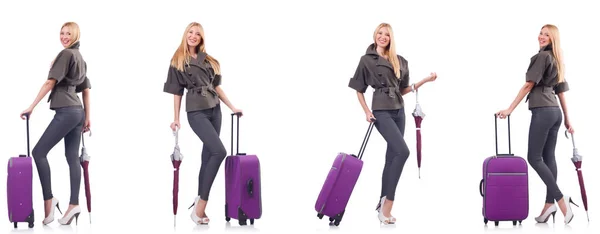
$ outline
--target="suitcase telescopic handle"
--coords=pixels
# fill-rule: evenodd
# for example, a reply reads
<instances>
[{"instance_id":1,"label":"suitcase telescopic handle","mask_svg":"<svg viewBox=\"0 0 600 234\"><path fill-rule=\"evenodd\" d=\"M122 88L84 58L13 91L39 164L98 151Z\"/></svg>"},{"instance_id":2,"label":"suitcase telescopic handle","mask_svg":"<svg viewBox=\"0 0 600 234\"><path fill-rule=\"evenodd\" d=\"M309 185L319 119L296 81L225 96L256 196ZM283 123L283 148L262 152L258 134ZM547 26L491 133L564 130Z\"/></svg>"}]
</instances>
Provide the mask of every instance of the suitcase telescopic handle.
<instances>
[{"instance_id":1,"label":"suitcase telescopic handle","mask_svg":"<svg viewBox=\"0 0 600 234\"><path fill-rule=\"evenodd\" d=\"M507 116L508 135L508 154L502 154L504 155L508 155L512 156L513 155L511 149L511 134L510 129L511 131L510 122L510 115ZM500 156L498 149L498 115L496 114L494 114L495 124L495 142L496 152L496 156Z\"/></svg>"},{"instance_id":2,"label":"suitcase telescopic handle","mask_svg":"<svg viewBox=\"0 0 600 234\"><path fill-rule=\"evenodd\" d=\"M362 159L365 149L369 139L376 120L377 119L371 118L371 122L370 123L366 134L360 148L358 153L357 156L358 159Z\"/></svg>"},{"instance_id":3,"label":"suitcase telescopic handle","mask_svg":"<svg viewBox=\"0 0 600 234\"><path fill-rule=\"evenodd\" d=\"M236 151L235 155L245 155L245 153L239 153L239 123L240 115L243 113L237 112L231 114L231 152L233 155L234 146L233 148L234 136L233 138L234 132L234 116L237 116L237 122L236 120L237 125L235 126L236 132Z\"/></svg>"},{"instance_id":4,"label":"suitcase telescopic handle","mask_svg":"<svg viewBox=\"0 0 600 234\"><path fill-rule=\"evenodd\" d=\"M26 113L25 115L26 119L26 131L27 149L27 157L31 157L30 152L30 136L29 123L30 113ZM20 155L21 157L25 157L25 155Z\"/></svg>"}]
</instances>

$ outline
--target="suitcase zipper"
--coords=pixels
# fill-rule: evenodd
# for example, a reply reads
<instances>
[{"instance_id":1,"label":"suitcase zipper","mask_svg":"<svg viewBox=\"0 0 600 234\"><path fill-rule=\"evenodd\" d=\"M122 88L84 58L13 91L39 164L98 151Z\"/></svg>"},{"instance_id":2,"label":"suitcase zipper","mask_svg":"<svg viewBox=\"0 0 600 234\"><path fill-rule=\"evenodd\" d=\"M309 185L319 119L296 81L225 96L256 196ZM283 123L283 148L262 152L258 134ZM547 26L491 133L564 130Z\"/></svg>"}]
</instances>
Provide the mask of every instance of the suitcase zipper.
<instances>
[{"instance_id":1,"label":"suitcase zipper","mask_svg":"<svg viewBox=\"0 0 600 234\"><path fill-rule=\"evenodd\" d=\"M491 176L524 176L527 174L523 172L494 172L492 173L487 173L488 177Z\"/></svg>"}]
</instances>

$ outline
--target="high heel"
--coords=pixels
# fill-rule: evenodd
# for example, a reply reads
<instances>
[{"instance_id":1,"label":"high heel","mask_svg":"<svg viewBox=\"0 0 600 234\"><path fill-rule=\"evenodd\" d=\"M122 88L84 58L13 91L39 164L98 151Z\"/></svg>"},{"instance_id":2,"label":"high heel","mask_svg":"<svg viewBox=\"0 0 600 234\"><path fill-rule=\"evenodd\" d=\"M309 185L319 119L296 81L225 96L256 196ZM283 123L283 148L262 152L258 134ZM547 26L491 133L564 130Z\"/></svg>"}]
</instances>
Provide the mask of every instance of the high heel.
<instances>
[{"instance_id":1,"label":"high heel","mask_svg":"<svg viewBox=\"0 0 600 234\"><path fill-rule=\"evenodd\" d=\"M78 218L81 212L81 210L79 206L76 206L67 214L62 218L58 220L60 224L65 225L70 225L73 219L75 219L76 223L77 226L78 222Z\"/></svg>"},{"instance_id":2,"label":"high heel","mask_svg":"<svg viewBox=\"0 0 600 234\"><path fill-rule=\"evenodd\" d=\"M566 201L566 206L567 210L565 213L565 224L568 224L573 220L574 216L572 209L570 205L571 204L575 205L575 206L579 207L578 205L573 202L570 196L564 196L564 201Z\"/></svg>"},{"instance_id":3,"label":"high heel","mask_svg":"<svg viewBox=\"0 0 600 234\"><path fill-rule=\"evenodd\" d=\"M58 199L54 198L52 198L51 203L52 201L51 210L48 216L44 218L42 222L44 226L54 221L54 217L55 209L56 207L62 215L62 211L60 210L59 203Z\"/></svg>"},{"instance_id":4,"label":"high heel","mask_svg":"<svg viewBox=\"0 0 600 234\"><path fill-rule=\"evenodd\" d=\"M380 222L386 225L390 224L394 224L395 220L395 218L391 217L386 217L383 213L382 208L385 202L386 198L386 196L385 196L381 198L378 208L378 218Z\"/></svg>"},{"instance_id":5,"label":"high heel","mask_svg":"<svg viewBox=\"0 0 600 234\"><path fill-rule=\"evenodd\" d=\"M557 209L556 205L552 205L540 216L539 217L535 217L536 222L539 223L546 223L551 215L552 215L553 221L554 224L555 220L555 215L557 211Z\"/></svg>"},{"instance_id":6,"label":"high heel","mask_svg":"<svg viewBox=\"0 0 600 234\"><path fill-rule=\"evenodd\" d=\"M194 202L188 209L194 208L193 209L190 215L190 216L193 222L197 224L204 225L208 224L209 220L208 217L198 217L196 214L196 206L199 200L200 200L200 196L197 196L194 201Z\"/></svg>"}]
</instances>

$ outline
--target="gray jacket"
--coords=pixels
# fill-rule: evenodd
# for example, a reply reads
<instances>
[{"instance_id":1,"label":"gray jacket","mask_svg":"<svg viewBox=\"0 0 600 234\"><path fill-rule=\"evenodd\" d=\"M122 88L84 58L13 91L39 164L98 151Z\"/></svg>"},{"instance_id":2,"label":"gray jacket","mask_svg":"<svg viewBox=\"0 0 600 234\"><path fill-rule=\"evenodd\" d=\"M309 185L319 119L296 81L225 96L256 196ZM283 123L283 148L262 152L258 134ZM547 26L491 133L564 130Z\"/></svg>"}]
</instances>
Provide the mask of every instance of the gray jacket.
<instances>
[{"instance_id":1,"label":"gray jacket","mask_svg":"<svg viewBox=\"0 0 600 234\"><path fill-rule=\"evenodd\" d=\"M86 74L87 70L87 65L79 51L80 42L77 42L70 47L63 49L56 57L49 72L48 79L55 79L57 82L50 94L48 100L50 103L50 109L54 109L62 107L82 105L82 103L77 94L78 93L86 89L91 89L91 84Z\"/></svg>"},{"instance_id":2,"label":"gray jacket","mask_svg":"<svg viewBox=\"0 0 600 234\"><path fill-rule=\"evenodd\" d=\"M529 108L530 109L538 107L559 106L559 104L555 95L569 90L569 86L565 79L565 81L558 84L558 72L552 52L552 46L550 43L548 46L541 48L537 55L532 56L531 61L526 74L526 81L534 82L535 85L527 96L526 103L528 100Z\"/></svg>"}]
</instances>

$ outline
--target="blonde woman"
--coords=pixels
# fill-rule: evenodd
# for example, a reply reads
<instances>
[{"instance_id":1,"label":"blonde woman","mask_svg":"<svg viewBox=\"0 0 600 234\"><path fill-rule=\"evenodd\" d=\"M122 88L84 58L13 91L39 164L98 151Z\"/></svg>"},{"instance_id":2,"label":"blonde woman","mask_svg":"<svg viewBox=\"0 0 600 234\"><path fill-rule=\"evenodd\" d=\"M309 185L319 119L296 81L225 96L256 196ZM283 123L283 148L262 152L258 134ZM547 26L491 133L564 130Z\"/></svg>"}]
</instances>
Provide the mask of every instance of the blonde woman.
<instances>
[{"instance_id":1,"label":"blonde woman","mask_svg":"<svg viewBox=\"0 0 600 234\"><path fill-rule=\"evenodd\" d=\"M213 57L207 54L205 47L205 36L203 28L199 23L193 22L186 27L181 43L172 58L163 91L174 95L174 121L170 126L174 132L180 127L179 117L182 97L185 89L187 89L186 98L186 109L188 121L192 129L203 143L201 166L199 176L198 194L193 205L194 209L190 216L196 224L208 224L209 220L205 210L211 188L222 162L226 156L227 152L219 136L221 128L222 116L220 105L220 100L235 113L242 115L242 110L238 109L231 104L221 86L221 72L219 62Z\"/></svg>"},{"instance_id":2,"label":"blonde woman","mask_svg":"<svg viewBox=\"0 0 600 234\"><path fill-rule=\"evenodd\" d=\"M556 200L565 218L565 223L568 224L574 216L569 203L575 204L569 196L562 194L557 184L557 167L555 157L555 151L557 136L563 118L559 105L559 101L564 115L565 126L570 133L574 132L569 119L565 93L570 89L564 77L564 65L562 59L562 50L560 44L560 37L558 28L550 23L542 27L538 37L539 47L539 52L533 56L526 74L526 82L508 109L495 113L501 118L507 118L526 95L532 115L529 131L528 148L528 162L541 178L547 187L547 192L545 205L540 215L534 219L541 224L547 222L550 216L554 219L557 208L554 204ZM559 97L558 102L555 95Z\"/></svg>"},{"instance_id":3,"label":"blonde woman","mask_svg":"<svg viewBox=\"0 0 600 234\"><path fill-rule=\"evenodd\" d=\"M90 130L90 94L91 84L86 74L87 66L79 50L80 28L75 22L67 22L61 27L60 36L60 41L64 48L57 56L53 62L47 79L44 83L34 101L26 110L21 113L21 119L30 116L37 104L50 92L49 98L50 108L56 112L53 119L33 149L32 154L39 176L42 188L45 211L44 226L54 221L54 211L55 207L59 209L58 200L53 196L51 188L51 176L47 156L50 151L59 141L64 140L66 158L69 166L70 174L70 188L71 192L69 206L63 217L58 220L60 224L69 225L75 217L76 222L81 211L79 204L79 195L81 180L81 170L79 158L79 150L82 133ZM82 92L83 104L78 96L78 92Z\"/></svg>"},{"instance_id":4,"label":"blonde woman","mask_svg":"<svg viewBox=\"0 0 600 234\"><path fill-rule=\"evenodd\" d=\"M358 100L366 116L366 120L370 122L375 118L375 126L387 143L387 147L385 165L383 170L381 194L377 209L380 222L386 224L393 224L396 220L391 214L397 185L405 163L410 153L403 137L405 128L405 116L403 96L419 88L425 83L436 80L438 76L434 73L414 84L409 85L409 72L407 60L396 54L392 28L389 24L381 23L375 30L373 37L374 43L367 48L366 54L362 56L354 75L349 82L349 87L357 91ZM374 90L371 111L365 101L364 94L370 85Z\"/></svg>"}]
</instances>

